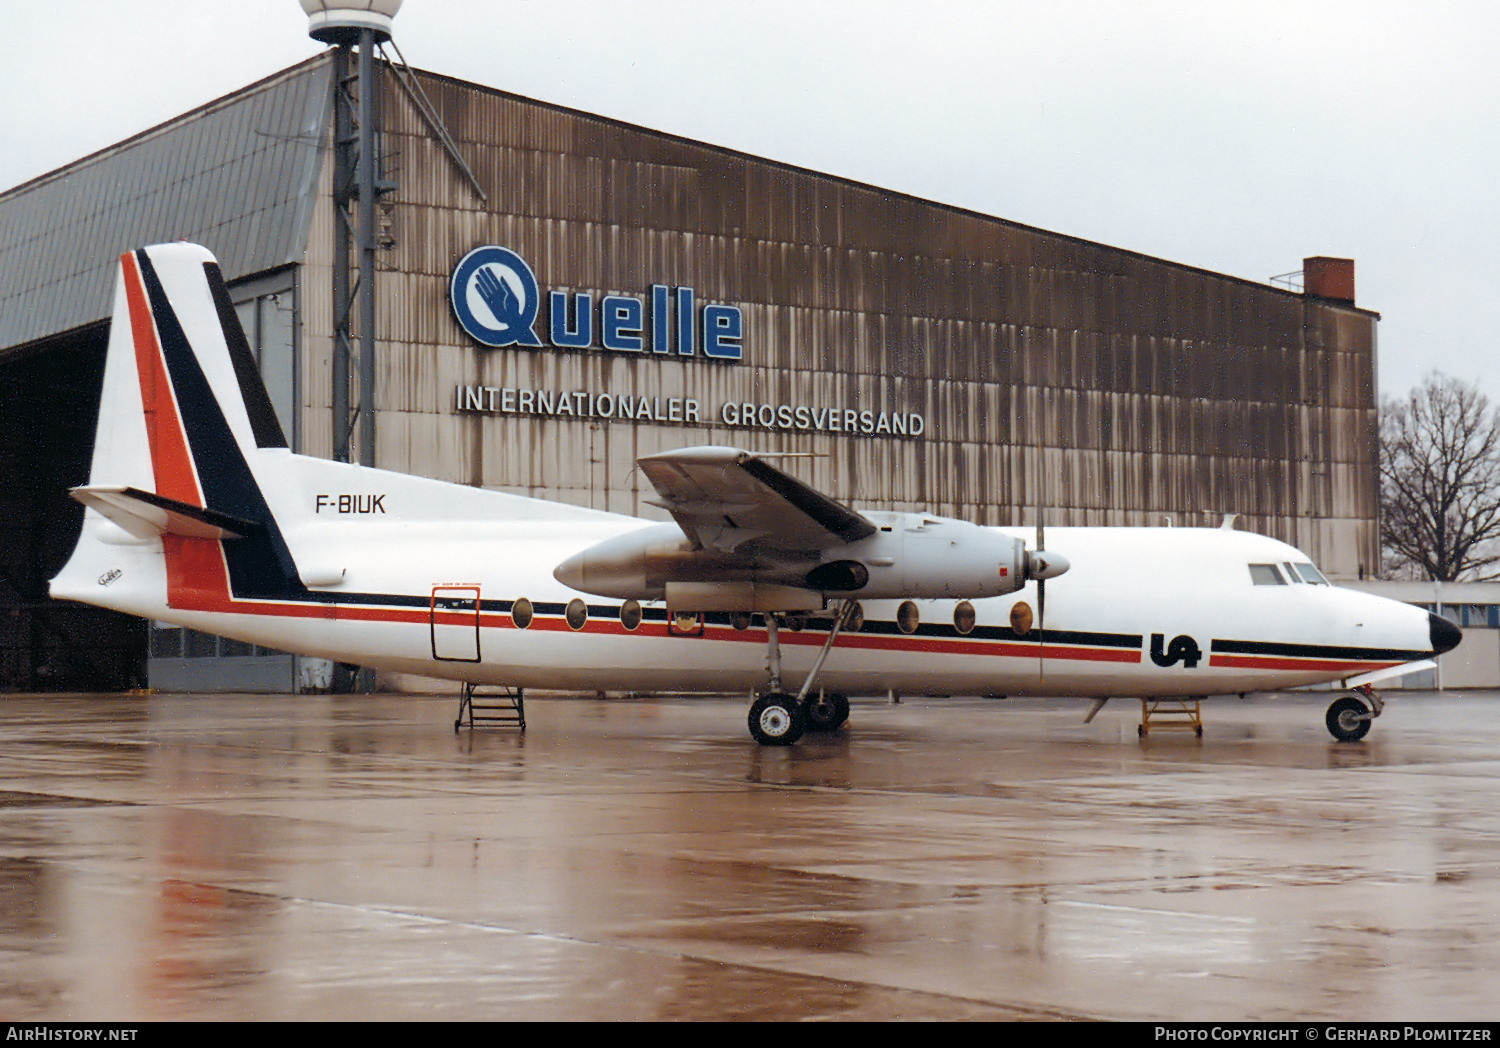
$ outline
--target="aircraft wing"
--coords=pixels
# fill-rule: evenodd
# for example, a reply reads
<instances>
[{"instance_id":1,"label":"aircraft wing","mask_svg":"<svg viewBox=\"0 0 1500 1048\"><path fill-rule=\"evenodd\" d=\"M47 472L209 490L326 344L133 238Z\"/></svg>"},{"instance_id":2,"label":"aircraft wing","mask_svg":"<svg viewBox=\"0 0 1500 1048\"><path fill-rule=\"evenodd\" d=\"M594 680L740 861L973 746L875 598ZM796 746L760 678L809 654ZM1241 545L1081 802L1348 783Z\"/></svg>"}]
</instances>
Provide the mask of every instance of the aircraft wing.
<instances>
[{"instance_id":1,"label":"aircraft wing","mask_svg":"<svg viewBox=\"0 0 1500 1048\"><path fill-rule=\"evenodd\" d=\"M660 496L651 503L667 510L696 548L729 552L753 542L760 549L809 552L854 542L874 534L878 528L869 519L773 467L752 453L729 447L703 446L659 453L639 458L638 465Z\"/></svg>"}]
</instances>

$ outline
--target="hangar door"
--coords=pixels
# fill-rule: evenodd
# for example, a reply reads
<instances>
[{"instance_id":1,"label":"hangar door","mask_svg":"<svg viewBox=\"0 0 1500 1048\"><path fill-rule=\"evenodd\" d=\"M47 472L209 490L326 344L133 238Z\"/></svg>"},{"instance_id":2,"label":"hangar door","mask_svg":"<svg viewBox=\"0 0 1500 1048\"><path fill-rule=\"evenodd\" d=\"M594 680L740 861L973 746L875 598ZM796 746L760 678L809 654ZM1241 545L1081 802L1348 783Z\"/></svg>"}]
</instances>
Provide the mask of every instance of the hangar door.
<instances>
[{"instance_id":1,"label":"hangar door","mask_svg":"<svg viewBox=\"0 0 1500 1048\"><path fill-rule=\"evenodd\" d=\"M46 584L67 560L82 527L83 507L67 496L68 489L87 482L108 328L102 324L11 351L0 361L0 559L0 691L71 691L122 690L145 685L146 625L138 619L85 605L51 600Z\"/></svg>"}]
</instances>

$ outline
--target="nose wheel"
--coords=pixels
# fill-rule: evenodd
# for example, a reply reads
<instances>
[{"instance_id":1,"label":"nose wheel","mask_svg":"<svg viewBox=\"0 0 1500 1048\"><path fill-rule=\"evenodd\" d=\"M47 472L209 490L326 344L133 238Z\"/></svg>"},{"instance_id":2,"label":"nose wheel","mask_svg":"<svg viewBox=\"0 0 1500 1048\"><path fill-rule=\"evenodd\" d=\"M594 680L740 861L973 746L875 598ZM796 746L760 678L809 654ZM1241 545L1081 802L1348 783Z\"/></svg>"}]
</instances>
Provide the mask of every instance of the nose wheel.
<instances>
[{"instance_id":1,"label":"nose wheel","mask_svg":"<svg viewBox=\"0 0 1500 1048\"><path fill-rule=\"evenodd\" d=\"M1325 723L1330 733L1338 742L1355 742L1365 737L1369 732L1373 718L1379 716L1383 709L1383 703L1368 684L1355 690L1352 694L1341 697L1332 703L1326 712Z\"/></svg>"}]
</instances>

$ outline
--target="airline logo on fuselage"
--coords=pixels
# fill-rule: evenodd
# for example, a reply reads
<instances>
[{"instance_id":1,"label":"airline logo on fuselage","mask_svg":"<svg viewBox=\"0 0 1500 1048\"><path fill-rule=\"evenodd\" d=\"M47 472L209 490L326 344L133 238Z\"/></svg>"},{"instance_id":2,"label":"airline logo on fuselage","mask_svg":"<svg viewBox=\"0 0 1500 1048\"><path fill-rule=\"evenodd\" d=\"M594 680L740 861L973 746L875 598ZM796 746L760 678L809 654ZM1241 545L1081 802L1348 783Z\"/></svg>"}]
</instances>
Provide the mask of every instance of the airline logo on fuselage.
<instances>
[{"instance_id":1,"label":"airline logo on fuselage","mask_svg":"<svg viewBox=\"0 0 1500 1048\"><path fill-rule=\"evenodd\" d=\"M592 292L553 290L547 294L544 314L542 292L528 263L518 254L501 246L487 245L468 252L455 267L450 278L450 301L455 318L469 336L484 346L582 349L596 347L615 352L735 361L743 359L743 312L736 306L713 303L696 305L694 288L653 284L645 296L610 294L600 296L597 306ZM545 317L549 340L541 339L536 326Z\"/></svg>"},{"instance_id":2,"label":"airline logo on fuselage","mask_svg":"<svg viewBox=\"0 0 1500 1048\"><path fill-rule=\"evenodd\" d=\"M1151 638L1150 657L1155 665L1162 668L1168 668L1181 662L1186 669L1193 669L1198 665L1202 657L1202 651L1193 637L1186 635L1178 635L1168 644L1163 633L1152 633Z\"/></svg>"}]
</instances>

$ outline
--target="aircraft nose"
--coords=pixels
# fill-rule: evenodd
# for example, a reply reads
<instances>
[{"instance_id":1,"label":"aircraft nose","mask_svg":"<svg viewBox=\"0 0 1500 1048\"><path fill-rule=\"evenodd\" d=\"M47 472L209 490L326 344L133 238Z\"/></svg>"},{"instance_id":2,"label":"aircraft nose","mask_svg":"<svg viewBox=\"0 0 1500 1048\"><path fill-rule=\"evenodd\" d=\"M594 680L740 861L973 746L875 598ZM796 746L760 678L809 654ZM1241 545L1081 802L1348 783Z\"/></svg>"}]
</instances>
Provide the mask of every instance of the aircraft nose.
<instances>
[{"instance_id":1,"label":"aircraft nose","mask_svg":"<svg viewBox=\"0 0 1500 1048\"><path fill-rule=\"evenodd\" d=\"M1446 619L1435 614L1429 613L1429 621L1431 644L1435 655L1441 655L1456 647L1462 639L1462 631Z\"/></svg>"}]
</instances>

